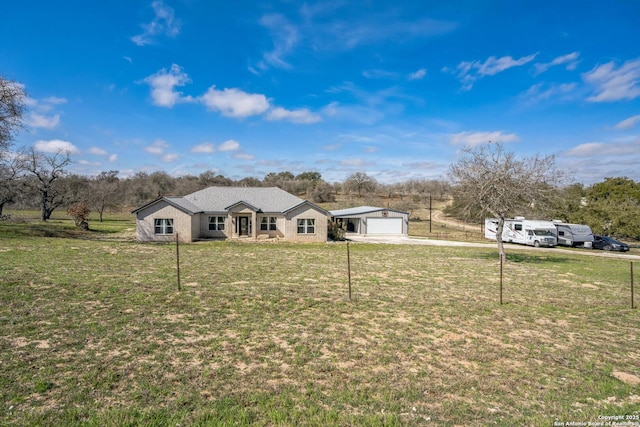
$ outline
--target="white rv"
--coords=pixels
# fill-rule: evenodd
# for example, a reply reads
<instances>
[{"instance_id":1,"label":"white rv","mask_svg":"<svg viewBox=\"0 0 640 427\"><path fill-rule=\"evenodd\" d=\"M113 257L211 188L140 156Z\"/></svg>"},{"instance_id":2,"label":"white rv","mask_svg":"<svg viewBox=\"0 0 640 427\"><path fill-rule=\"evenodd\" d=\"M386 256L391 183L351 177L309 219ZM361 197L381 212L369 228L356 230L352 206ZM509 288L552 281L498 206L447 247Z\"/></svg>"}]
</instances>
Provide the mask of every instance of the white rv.
<instances>
[{"instance_id":1,"label":"white rv","mask_svg":"<svg viewBox=\"0 0 640 427\"><path fill-rule=\"evenodd\" d=\"M557 230L558 245L591 248L594 240L592 231L588 225L564 223L558 220L554 220L553 222Z\"/></svg>"},{"instance_id":2,"label":"white rv","mask_svg":"<svg viewBox=\"0 0 640 427\"><path fill-rule=\"evenodd\" d=\"M557 245L556 231L556 227L554 223L550 221L534 220L527 220L523 217L517 217L513 219L505 219L502 237L503 242L524 244L526 245L538 247L542 246L553 247ZM498 219L485 219L485 237L489 239L496 240L497 227L498 223Z\"/></svg>"}]
</instances>

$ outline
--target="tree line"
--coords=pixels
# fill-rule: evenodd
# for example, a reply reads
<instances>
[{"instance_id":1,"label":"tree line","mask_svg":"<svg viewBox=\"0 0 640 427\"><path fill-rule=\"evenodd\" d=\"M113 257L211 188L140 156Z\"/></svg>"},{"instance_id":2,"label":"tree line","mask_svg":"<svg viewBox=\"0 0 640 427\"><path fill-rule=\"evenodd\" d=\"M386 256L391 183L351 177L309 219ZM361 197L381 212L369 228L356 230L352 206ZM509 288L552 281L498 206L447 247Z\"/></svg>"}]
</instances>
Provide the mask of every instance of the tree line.
<instances>
[{"instance_id":1,"label":"tree line","mask_svg":"<svg viewBox=\"0 0 640 427\"><path fill-rule=\"evenodd\" d=\"M359 198L352 203L364 203L380 194L398 200L398 205L408 209L414 208L417 201L423 200L430 195L444 197L450 190L445 181L431 180L414 180L393 184L380 184L372 177L362 172L353 173L342 182L330 183L324 180L319 172L309 171L295 175L291 172L272 172L261 178L250 177L234 180L212 171L206 171L198 175L172 176L165 172L139 172L129 177L120 177L117 170L103 171L94 176L85 176L67 172L72 160L69 153L59 152L51 154L37 152L32 147L12 154L9 161L0 162L0 216L5 205L17 209L40 209L42 221L47 221L55 209L82 204L97 214L101 222L106 211L126 210L140 206L162 196L171 195L186 195L210 186L277 187L316 203L335 202L337 194L350 194Z\"/></svg>"}]
</instances>

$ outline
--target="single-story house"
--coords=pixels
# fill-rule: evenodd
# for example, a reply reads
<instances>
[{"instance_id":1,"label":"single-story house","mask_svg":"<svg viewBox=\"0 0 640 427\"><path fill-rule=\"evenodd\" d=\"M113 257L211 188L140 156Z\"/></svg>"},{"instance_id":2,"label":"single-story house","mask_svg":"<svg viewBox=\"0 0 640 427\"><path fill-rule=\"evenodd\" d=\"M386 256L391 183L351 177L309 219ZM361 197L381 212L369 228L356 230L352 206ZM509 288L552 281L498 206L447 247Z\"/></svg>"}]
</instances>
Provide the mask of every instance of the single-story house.
<instances>
[{"instance_id":1,"label":"single-story house","mask_svg":"<svg viewBox=\"0 0 640 427\"><path fill-rule=\"evenodd\" d=\"M363 235L378 234L408 235L409 217L409 213L396 210L369 206L362 206L346 209L329 211L335 222L344 224L347 233L354 233Z\"/></svg>"},{"instance_id":2,"label":"single-story house","mask_svg":"<svg viewBox=\"0 0 640 427\"><path fill-rule=\"evenodd\" d=\"M174 241L177 233L180 241L189 242L200 239L217 238L233 239L238 238L269 238L278 237L286 240L314 242L327 240L327 224L330 213L314 204L275 187L217 187L213 186L182 197L163 196L131 212L136 215L137 237L138 241Z\"/></svg>"}]
</instances>

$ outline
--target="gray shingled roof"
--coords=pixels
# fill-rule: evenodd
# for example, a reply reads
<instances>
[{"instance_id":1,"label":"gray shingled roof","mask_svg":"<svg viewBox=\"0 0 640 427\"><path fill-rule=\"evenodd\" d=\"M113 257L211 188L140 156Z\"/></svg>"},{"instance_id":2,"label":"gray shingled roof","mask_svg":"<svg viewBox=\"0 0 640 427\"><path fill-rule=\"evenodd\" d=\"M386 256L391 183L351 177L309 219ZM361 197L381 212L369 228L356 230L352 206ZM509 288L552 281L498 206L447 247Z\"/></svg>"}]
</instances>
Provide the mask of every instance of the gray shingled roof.
<instances>
[{"instance_id":1,"label":"gray shingled roof","mask_svg":"<svg viewBox=\"0 0 640 427\"><path fill-rule=\"evenodd\" d=\"M172 203L185 210L191 213L195 213L202 212L202 209L183 197L167 196L164 198Z\"/></svg>"},{"instance_id":2,"label":"gray shingled roof","mask_svg":"<svg viewBox=\"0 0 640 427\"><path fill-rule=\"evenodd\" d=\"M245 202L266 213L281 213L304 202L305 201L277 187L209 187L207 188L185 196L182 198L198 207L200 211L211 212L225 212L227 208L239 202Z\"/></svg>"}]
</instances>

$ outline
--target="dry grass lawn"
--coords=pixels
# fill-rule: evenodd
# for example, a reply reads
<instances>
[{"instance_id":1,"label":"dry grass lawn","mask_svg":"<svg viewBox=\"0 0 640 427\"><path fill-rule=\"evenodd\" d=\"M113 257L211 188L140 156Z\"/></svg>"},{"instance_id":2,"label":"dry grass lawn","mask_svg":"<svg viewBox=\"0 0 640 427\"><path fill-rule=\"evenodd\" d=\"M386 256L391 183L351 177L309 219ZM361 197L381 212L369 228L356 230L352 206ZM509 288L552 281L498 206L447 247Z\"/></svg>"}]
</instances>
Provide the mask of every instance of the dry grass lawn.
<instances>
[{"instance_id":1,"label":"dry grass lawn","mask_svg":"<svg viewBox=\"0 0 640 427\"><path fill-rule=\"evenodd\" d=\"M629 261L547 252L519 252L505 265L504 304L499 305L499 267L496 251L470 248L351 244L353 300L348 300L346 244L318 244L205 242L181 246L182 291L177 291L174 246L127 242L5 235L0 244L0 425L460 425L551 425L555 422L597 422L600 415L640 415L640 347L638 310L629 308Z\"/></svg>"}]
</instances>

